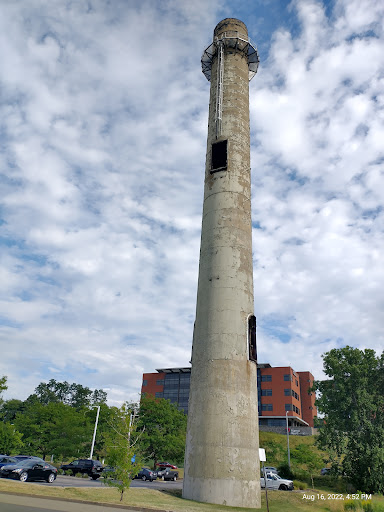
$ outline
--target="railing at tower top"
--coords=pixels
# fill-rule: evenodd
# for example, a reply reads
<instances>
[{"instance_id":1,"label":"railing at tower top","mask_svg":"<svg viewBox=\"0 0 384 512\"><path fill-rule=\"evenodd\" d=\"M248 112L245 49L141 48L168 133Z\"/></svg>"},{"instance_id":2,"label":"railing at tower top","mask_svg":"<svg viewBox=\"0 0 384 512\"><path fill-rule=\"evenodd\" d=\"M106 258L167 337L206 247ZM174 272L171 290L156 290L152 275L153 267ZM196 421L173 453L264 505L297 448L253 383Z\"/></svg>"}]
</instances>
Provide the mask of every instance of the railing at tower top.
<instances>
[{"instance_id":1,"label":"railing at tower top","mask_svg":"<svg viewBox=\"0 0 384 512\"><path fill-rule=\"evenodd\" d=\"M251 80L257 72L259 61L259 55L256 47L247 36L236 31L226 31L215 37L213 42L205 49L201 58L202 71L209 82L211 79L212 63L215 56L217 53L221 42L225 48L226 48L243 53L247 56L249 73L249 80Z\"/></svg>"}]
</instances>

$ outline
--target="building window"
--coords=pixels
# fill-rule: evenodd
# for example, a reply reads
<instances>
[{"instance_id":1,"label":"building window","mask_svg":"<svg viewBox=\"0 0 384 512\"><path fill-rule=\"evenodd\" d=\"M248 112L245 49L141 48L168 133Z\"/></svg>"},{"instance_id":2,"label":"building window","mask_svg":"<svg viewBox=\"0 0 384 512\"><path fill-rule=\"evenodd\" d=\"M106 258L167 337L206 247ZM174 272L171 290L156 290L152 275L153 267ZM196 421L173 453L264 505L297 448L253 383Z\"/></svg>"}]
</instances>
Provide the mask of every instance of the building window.
<instances>
[{"instance_id":1,"label":"building window","mask_svg":"<svg viewBox=\"0 0 384 512\"><path fill-rule=\"evenodd\" d=\"M261 391L261 395L264 396L272 396L272 389L262 389Z\"/></svg>"},{"instance_id":2,"label":"building window","mask_svg":"<svg viewBox=\"0 0 384 512\"><path fill-rule=\"evenodd\" d=\"M163 398L163 392L156 392L155 395L156 398Z\"/></svg>"},{"instance_id":3,"label":"building window","mask_svg":"<svg viewBox=\"0 0 384 512\"><path fill-rule=\"evenodd\" d=\"M284 377L284 381L293 381L293 377L289 374L285 374Z\"/></svg>"},{"instance_id":4,"label":"building window","mask_svg":"<svg viewBox=\"0 0 384 512\"><path fill-rule=\"evenodd\" d=\"M292 409L292 404L285 404L285 411L291 411Z\"/></svg>"},{"instance_id":5,"label":"building window","mask_svg":"<svg viewBox=\"0 0 384 512\"><path fill-rule=\"evenodd\" d=\"M272 411L273 409L273 404L262 404L262 410L265 411Z\"/></svg>"},{"instance_id":6,"label":"building window","mask_svg":"<svg viewBox=\"0 0 384 512\"><path fill-rule=\"evenodd\" d=\"M249 355L249 360L256 362L257 362L257 357L256 336L256 317L253 315L251 315L248 320L248 333Z\"/></svg>"},{"instance_id":7,"label":"building window","mask_svg":"<svg viewBox=\"0 0 384 512\"><path fill-rule=\"evenodd\" d=\"M147 386L148 383L146 382L148 381L143 379L143 385L142 383L143 387Z\"/></svg>"},{"instance_id":8,"label":"building window","mask_svg":"<svg viewBox=\"0 0 384 512\"><path fill-rule=\"evenodd\" d=\"M295 380L296 386L300 385L298 384L298 380Z\"/></svg>"},{"instance_id":9,"label":"building window","mask_svg":"<svg viewBox=\"0 0 384 512\"><path fill-rule=\"evenodd\" d=\"M284 389L284 395L286 396L290 396L291 394L291 390L289 389Z\"/></svg>"},{"instance_id":10,"label":"building window","mask_svg":"<svg viewBox=\"0 0 384 512\"><path fill-rule=\"evenodd\" d=\"M211 172L214 172L223 169L227 168L227 139L222 141L218 142L212 144L211 168Z\"/></svg>"},{"instance_id":11,"label":"building window","mask_svg":"<svg viewBox=\"0 0 384 512\"><path fill-rule=\"evenodd\" d=\"M156 380L156 385L161 386L165 385L164 384L164 379L158 379L160 380Z\"/></svg>"},{"instance_id":12,"label":"building window","mask_svg":"<svg viewBox=\"0 0 384 512\"><path fill-rule=\"evenodd\" d=\"M272 375L262 375L261 377L261 381L264 382L271 382L272 380Z\"/></svg>"},{"instance_id":13,"label":"building window","mask_svg":"<svg viewBox=\"0 0 384 512\"><path fill-rule=\"evenodd\" d=\"M282 419L267 419L266 424L269 426L280 426L284 427L286 424L286 420Z\"/></svg>"}]
</instances>

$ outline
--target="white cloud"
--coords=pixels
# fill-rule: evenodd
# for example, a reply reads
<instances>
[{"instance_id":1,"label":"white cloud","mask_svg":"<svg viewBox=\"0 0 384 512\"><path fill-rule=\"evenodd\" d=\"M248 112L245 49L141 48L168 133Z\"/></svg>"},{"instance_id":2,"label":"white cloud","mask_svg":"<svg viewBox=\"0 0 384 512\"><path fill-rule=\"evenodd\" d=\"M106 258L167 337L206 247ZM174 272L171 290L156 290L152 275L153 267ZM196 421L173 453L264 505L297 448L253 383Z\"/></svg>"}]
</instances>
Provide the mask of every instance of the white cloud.
<instances>
[{"instance_id":1,"label":"white cloud","mask_svg":"<svg viewBox=\"0 0 384 512\"><path fill-rule=\"evenodd\" d=\"M317 357L326 349L347 344L383 350L383 333L380 312L383 271L378 256L383 248L382 196L383 174L383 149L379 142L382 138L384 105L383 100L384 42L367 31L377 29L380 36L384 10L375 8L356 23L350 20L352 8L340 1L337 7L337 18L326 18L321 4L313 2L295 2L302 25L302 31L295 40L287 31L279 31L274 40L269 63L252 84L251 102L255 147L252 153L254 176L254 222L262 228L254 231L256 311L259 315L261 326L269 324L267 315L278 314L282 325L286 326L292 339L284 348L297 354L308 344L318 350ZM302 354L298 358L301 370L314 356ZM367 12L372 2L359 2ZM272 353L284 350L282 342L274 341L280 348ZM261 349L264 358L269 352ZM315 364L319 374L321 365Z\"/></svg>"},{"instance_id":2,"label":"white cloud","mask_svg":"<svg viewBox=\"0 0 384 512\"><path fill-rule=\"evenodd\" d=\"M9 375L9 396L25 398L40 381L55 378L107 389L111 402L138 397L142 373L165 367L189 365L195 309L203 188L209 86L200 70L200 57L217 21L230 14L246 20L239 7L215 3L164 1L161 6L150 0L135 5L118 0L110 7L102 0L79 3L60 1L53 6L42 1L5 4L0 24L1 128L0 164L2 169L3 224L0 311L2 345L8 348L0 363L0 373ZM380 257L383 251L383 112L384 100L382 10L378 2L365 0L357 2L337 2L332 12L325 12L322 2L294 1L289 15L294 25L274 26L269 54L251 84L251 107L253 203L255 275L255 311L258 318L258 352L263 361L321 374L321 353L342 344L381 349L383 342L381 315L383 279ZM254 4L249 4L249 17L261 31ZM272 23L264 5L263 16L267 25ZM256 41L266 49L270 40ZM249 25L254 40L257 29Z\"/></svg>"}]
</instances>

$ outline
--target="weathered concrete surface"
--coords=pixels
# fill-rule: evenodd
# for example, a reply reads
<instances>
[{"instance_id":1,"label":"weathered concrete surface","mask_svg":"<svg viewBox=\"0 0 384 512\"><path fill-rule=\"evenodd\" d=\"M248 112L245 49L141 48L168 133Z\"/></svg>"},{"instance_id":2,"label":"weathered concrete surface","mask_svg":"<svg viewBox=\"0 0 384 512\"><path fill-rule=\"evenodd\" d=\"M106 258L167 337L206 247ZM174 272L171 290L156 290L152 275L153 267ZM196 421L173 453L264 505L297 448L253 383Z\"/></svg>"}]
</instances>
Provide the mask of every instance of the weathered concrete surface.
<instances>
[{"instance_id":1,"label":"weathered concrete surface","mask_svg":"<svg viewBox=\"0 0 384 512\"><path fill-rule=\"evenodd\" d=\"M254 313L251 219L251 195L248 62L244 54L227 44L224 55L224 78L222 124L220 137L216 139L215 111L217 87L217 58L213 60L212 69L201 245L198 292L192 355L192 366L183 493L183 497L199 501L242 507L260 508L260 491L256 364L248 359L248 317ZM211 143L227 139L227 170L211 173ZM216 26L214 36L235 31L247 38L247 29L241 21L226 18Z\"/></svg>"}]
</instances>

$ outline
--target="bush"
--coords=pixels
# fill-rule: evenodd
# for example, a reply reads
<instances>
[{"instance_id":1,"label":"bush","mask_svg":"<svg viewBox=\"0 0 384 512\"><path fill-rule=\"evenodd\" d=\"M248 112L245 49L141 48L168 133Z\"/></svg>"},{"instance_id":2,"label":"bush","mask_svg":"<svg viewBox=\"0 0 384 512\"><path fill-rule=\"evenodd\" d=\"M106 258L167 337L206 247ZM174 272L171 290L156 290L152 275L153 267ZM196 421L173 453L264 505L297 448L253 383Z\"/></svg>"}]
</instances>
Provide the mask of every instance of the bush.
<instances>
[{"instance_id":1,"label":"bush","mask_svg":"<svg viewBox=\"0 0 384 512\"><path fill-rule=\"evenodd\" d=\"M295 480L293 481L294 485L294 489L304 490L308 488L309 488L309 486L308 482L303 481L299 480Z\"/></svg>"},{"instance_id":2,"label":"bush","mask_svg":"<svg viewBox=\"0 0 384 512\"><path fill-rule=\"evenodd\" d=\"M376 503L366 502L362 504L362 505L364 512L383 512L384 510L384 504L382 503Z\"/></svg>"},{"instance_id":3,"label":"bush","mask_svg":"<svg viewBox=\"0 0 384 512\"><path fill-rule=\"evenodd\" d=\"M345 480L341 477L334 476L328 475L323 476L313 476L314 484L315 488L320 488L324 487L335 491L341 493L347 493L345 492L353 493L357 491Z\"/></svg>"},{"instance_id":4,"label":"bush","mask_svg":"<svg viewBox=\"0 0 384 512\"><path fill-rule=\"evenodd\" d=\"M344 510L347 511L351 511L349 510L355 511L353 510L358 510L358 503L354 500L347 500L344 504Z\"/></svg>"},{"instance_id":5,"label":"bush","mask_svg":"<svg viewBox=\"0 0 384 512\"><path fill-rule=\"evenodd\" d=\"M286 479L293 480L294 476L294 475L290 468L288 464L282 464L278 468L277 467L279 476Z\"/></svg>"}]
</instances>

